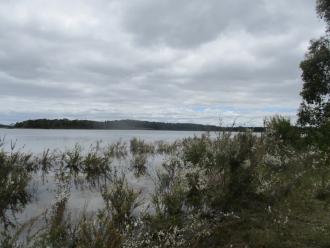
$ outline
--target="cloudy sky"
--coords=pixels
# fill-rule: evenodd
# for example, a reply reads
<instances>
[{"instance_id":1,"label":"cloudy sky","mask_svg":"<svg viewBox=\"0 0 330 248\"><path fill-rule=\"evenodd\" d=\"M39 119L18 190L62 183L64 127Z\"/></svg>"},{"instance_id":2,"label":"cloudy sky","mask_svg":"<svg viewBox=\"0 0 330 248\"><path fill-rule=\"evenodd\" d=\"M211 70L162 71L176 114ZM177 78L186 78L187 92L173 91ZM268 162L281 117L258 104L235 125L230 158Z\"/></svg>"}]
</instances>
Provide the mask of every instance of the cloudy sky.
<instances>
[{"instance_id":1,"label":"cloudy sky","mask_svg":"<svg viewBox=\"0 0 330 248\"><path fill-rule=\"evenodd\" d=\"M31 118L77 118L101 120L132 119L219 124L219 119L226 123L235 122L248 125L261 125L264 118L277 113L294 118L300 101L299 92L302 86L300 78L299 63L303 58L310 39L319 37L324 31L323 23L316 18L314 0L109 0L0 0L0 123L9 123Z\"/></svg>"}]
</instances>

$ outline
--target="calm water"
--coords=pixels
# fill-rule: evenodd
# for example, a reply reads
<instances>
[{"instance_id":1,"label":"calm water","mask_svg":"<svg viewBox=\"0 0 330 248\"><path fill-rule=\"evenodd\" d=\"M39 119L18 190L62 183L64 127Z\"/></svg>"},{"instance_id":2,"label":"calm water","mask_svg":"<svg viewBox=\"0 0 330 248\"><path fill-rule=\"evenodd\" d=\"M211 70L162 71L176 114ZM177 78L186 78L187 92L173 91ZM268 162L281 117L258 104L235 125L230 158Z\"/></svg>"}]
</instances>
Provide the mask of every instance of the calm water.
<instances>
[{"instance_id":1,"label":"calm water","mask_svg":"<svg viewBox=\"0 0 330 248\"><path fill-rule=\"evenodd\" d=\"M11 144L16 142L16 149L37 154L41 153L46 149L64 151L73 147L77 144L86 149L98 142L105 146L119 141L128 142L134 137L142 139L149 142L162 141L169 142L188 137L201 136L204 132L176 131L125 130L55 130L33 129L0 129L0 139L5 138L5 150L10 150ZM41 179L41 172L37 172L29 185L29 191L33 192L33 200L24 210L16 215L17 221L22 224L34 217L41 215L55 203L55 196L57 187L53 172L47 175L46 182ZM131 187L141 192L141 197L145 203L141 208L147 207L154 189L154 181L156 172L167 158L160 155L149 156L146 164L147 170L147 175L139 178L135 177L130 169L130 156L120 161L114 161L113 166L122 171ZM79 216L84 210L94 212L104 206L103 200L98 189L86 189L77 188L71 185L70 190L70 195L68 203L68 208L75 214ZM215 137L217 133L210 133L211 137Z\"/></svg>"},{"instance_id":2,"label":"calm water","mask_svg":"<svg viewBox=\"0 0 330 248\"><path fill-rule=\"evenodd\" d=\"M41 153L46 149L54 149L62 151L72 148L75 144L79 144L81 147L86 149L97 142L101 141L104 146L119 141L128 142L134 137L150 142L162 140L168 142L172 142L178 139L202 135L205 132L173 131L126 130L55 130L33 129L0 129L0 137L5 139L5 144L4 148L9 151L12 142L16 143L15 149L19 149L23 151L36 153L37 154ZM33 178L29 187L34 188L34 200L20 213L16 215L18 222L23 223L33 217L41 215L45 210L50 208L54 202L56 187L54 176L51 172L47 177L46 183L41 180L41 174L37 173ZM82 189L71 187L68 205L73 212L78 214L85 209L88 211L95 211L103 206L103 201L100 193L96 190ZM130 162L128 157L119 164L114 163L114 166L118 167L124 172L129 183L134 188L141 191L144 199L147 203L153 191L154 186L152 178L149 176L138 178L134 177L129 169ZM151 175L155 174L155 170L161 166L163 158L159 156L150 156L147 163L148 173Z\"/></svg>"},{"instance_id":3,"label":"calm water","mask_svg":"<svg viewBox=\"0 0 330 248\"><path fill-rule=\"evenodd\" d=\"M101 141L104 145L114 143L120 140L124 141L128 141L135 137L143 139L147 141L156 141L161 140L169 142L188 137L199 136L204 132L180 131L162 131L140 130L56 130L34 129L0 129L0 136L1 138L5 137L5 148L9 150L11 142L16 142L16 148L31 152L39 153L48 148L51 149L56 149L63 150L71 148L76 144L78 144L86 148L92 144L94 144L98 141Z\"/></svg>"}]
</instances>

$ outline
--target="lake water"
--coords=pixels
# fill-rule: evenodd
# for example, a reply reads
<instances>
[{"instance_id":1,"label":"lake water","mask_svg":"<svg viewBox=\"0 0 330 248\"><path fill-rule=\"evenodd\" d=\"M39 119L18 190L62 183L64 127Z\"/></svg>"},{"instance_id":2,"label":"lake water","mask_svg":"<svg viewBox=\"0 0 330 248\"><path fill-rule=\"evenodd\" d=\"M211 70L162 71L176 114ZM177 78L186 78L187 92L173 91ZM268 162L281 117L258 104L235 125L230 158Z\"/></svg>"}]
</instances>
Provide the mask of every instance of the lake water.
<instances>
[{"instance_id":1,"label":"lake water","mask_svg":"<svg viewBox=\"0 0 330 248\"><path fill-rule=\"evenodd\" d=\"M142 139L150 142L162 140L167 142L171 142L180 139L188 137L199 136L206 132L178 131L164 131L142 130L76 130L32 129L0 129L0 138L5 138L5 149L10 149L11 142L16 142L16 148L30 152L39 153L48 148L52 150L54 149L63 150L72 148L76 144L78 144L85 148L99 141L101 141L104 145L114 143L120 140L125 142L129 141L134 137Z\"/></svg>"},{"instance_id":2,"label":"lake water","mask_svg":"<svg viewBox=\"0 0 330 248\"><path fill-rule=\"evenodd\" d=\"M34 129L0 129L0 137L5 140L4 150L9 151L12 143L16 143L15 150L19 150L38 154L42 153L45 149L64 151L73 147L78 143L83 149L87 149L98 142L105 146L120 141L127 142L128 146L130 140L135 137L150 142L161 141L170 142L188 137L201 136L204 132L176 131L127 130L56 130ZM41 181L41 174L37 173L33 177L30 187L34 186L35 190L34 195L35 199L20 213L16 215L18 222L23 223L33 217L41 215L45 210L50 208L54 202L56 189L56 185L53 173L48 174L46 182ZM71 187L70 192L70 196L68 204L70 209L75 213L79 213L85 208L89 211L95 211L103 206L103 201L98 190L82 189ZM119 164L114 164L124 172L129 183L133 188L141 191L147 203L153 191L154 185L152 178L149 176L138 178L134 177L129 169L130 163L130 158L128 157ZM149 175L154 175L156 170L161 166L164 158L160 156L149 156L147 164Z\"/></svg>"},{"instance_id":3,"label":"lake water","mask_svg":"<svg viewBox=\"0 0 330 248\"><path fill-rule=\"evenodd\" d=\"M128 146L131 139L135 137L150 142L162 141L170 143L176 140L189 137L200 136L206 132L176 131L127 130L56 130L34 129L0 129L0 138L5 140L4 151L10 151L12 143L16 143L15 150L20 150L26 152L31 152L38 156L42 152L47 149L63 152L74 147L77 144L86 150L92 145L101 142L101 147L121 141L126 142ZM40 216L54 204L57 188L57 184L53 169L47 176L44 182L40 170L34 174L28 187L33 196L32 202L27 205L24 210L16 215L16 220L20 223L24 223L34 217ZM136 177L131 169L131 155L119 161L115 161L111 164L124 174L130 186L140 192L144 203L141 207L141 210L153 211L148 207L155 185L156 173L166 160L166 155L155 155L149 155L146 162L147 172L145 176L140 177ZM104 207L104 203L100 193L99 189L79 188L70 183L70 196L68 200L68 209L74 214L78 216L85 210L89 212L94 212ZM216 133L210 133L211 137L216 137Z\"/></svg>"}]
</instances>

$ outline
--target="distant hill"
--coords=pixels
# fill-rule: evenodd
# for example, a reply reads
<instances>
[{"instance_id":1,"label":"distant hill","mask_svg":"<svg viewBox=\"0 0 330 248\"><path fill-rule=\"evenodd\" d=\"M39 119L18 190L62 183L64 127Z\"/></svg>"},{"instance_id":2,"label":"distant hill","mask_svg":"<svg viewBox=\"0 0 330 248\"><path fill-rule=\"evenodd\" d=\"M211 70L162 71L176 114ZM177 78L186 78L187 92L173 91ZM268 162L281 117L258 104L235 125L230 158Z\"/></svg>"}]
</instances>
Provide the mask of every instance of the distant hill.
<instances>
[{"instance_id":1,"label":"distant hill","mask_svg":"<svg viewBox=\"0 0 330 248\"><path fill-rule=\"evenodd\" d=\"M97 129L120 130L162 130L185 131L218 131L224 129L213 125L206 125L187 123L173 123L155 122L132 120L126 120L104 121L79 120L59 119L38 119L34 120L29 120L21 122L18 122L12 127L17 128L29 128L52 129ZM238 131L242 129L247 129L242 127L229 128L234 131ZM260 128L252 127L253 131L261 131Z\"/></svg>"},{"instance_id":2,"label":"distant hill","mask_svg":"<svg viewBox=\"0 0 330 248\"><path fill-rule=\"evenodd\" d=\"M0 128L8 128L10 126L6 125L0 124Z\"/></svg>"}]
</instances>

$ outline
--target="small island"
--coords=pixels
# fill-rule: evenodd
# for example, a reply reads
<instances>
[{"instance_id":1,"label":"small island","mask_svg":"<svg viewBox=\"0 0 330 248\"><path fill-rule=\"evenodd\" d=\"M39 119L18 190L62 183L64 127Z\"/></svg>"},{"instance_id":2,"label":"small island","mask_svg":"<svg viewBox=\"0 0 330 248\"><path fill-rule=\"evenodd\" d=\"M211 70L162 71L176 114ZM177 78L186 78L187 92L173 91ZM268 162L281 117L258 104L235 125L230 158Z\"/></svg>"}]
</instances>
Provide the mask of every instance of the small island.
<instances>
[{"instance_id":1,"label":"small island","mask_svg":"<svg viewBox=\"0 0 330 248\"><path fill-rule=\"evenodd\" d=\"M157 130L180 131L237 131L244 131L248 129L252 130L254 132L262 132L264 127L244 127L240 126L236 127L221 127L213 125L207 125L188 123L174 123L156 122L133 120L124 120L104 121L80 120L58 119L37 119L35 120L29 120L18 122L11 127L16 128L25 128L48 129L93 129L116 130Z\"/></svg>"}]
</instances>

